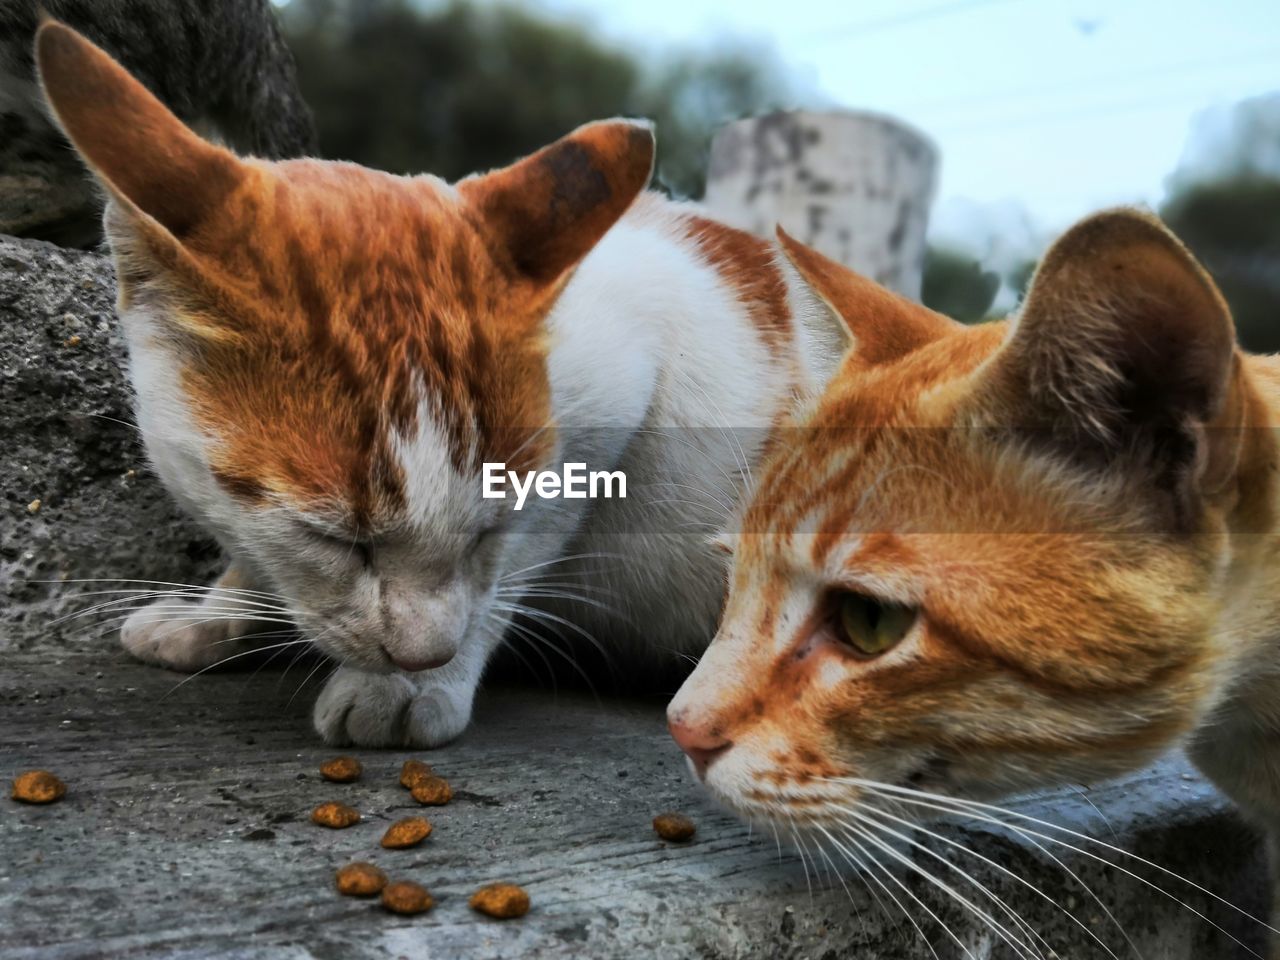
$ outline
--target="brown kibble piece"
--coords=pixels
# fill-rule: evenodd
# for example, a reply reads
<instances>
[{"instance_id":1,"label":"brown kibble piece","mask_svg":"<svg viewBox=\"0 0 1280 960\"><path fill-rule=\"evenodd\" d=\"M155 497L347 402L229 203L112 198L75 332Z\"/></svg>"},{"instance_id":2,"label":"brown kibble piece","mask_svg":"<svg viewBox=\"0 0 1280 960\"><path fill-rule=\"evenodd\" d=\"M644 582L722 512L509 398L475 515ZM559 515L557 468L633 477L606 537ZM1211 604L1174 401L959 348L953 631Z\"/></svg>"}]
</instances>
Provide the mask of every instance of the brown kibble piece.
<instances>
[{"instance_id":1,"label":"brown kibble piece","mask_svg":"<svg viewBox=\"0 0 1280 960\"><path fill-rule=\"evenodd\" d=\"M381 841L382 847L390 849L402 849L414 846L426 839L432 832L432 825L423 817L409 817L397 821L388 828Z\"/></svg>"},{"instance_id":2,"label":"brown kibble piece","mask_svg":"<svg viewBox=\"0 0 1280 960\"><path fill-rule=\"evenodd\" d=\"M59 778L50 772L37 770L23 773L13 781L12 798L21 802L33 804L48 804L60 799L66 794L66 786Z\"/></svg>"},{"instance_id":3,"label":"brown kibble piece","mask_svg":"<svg viewBox=\"0 0 1280 960\"><path fill-rule=\"evenodd\" d=\"M496 883L484 886L474 893L469 901L470 907L493 918L508 919L524 916L530 908L530 899L528 893L522 888L516 885L507 883Z\"/></svg>"},{"instance_id":4,"label":"brown kibble piece","mask_svg":"<svg viewBox=\"0 0 1280 960\"><path fill-rule=\"evenodd\" d=\"M344 895L364 897L376 895L386 887L388 879L385 873L375 865L365 862L355 862L343 867L336 872L335 878L338 892Z\"/></svg>"},{"instance_id":5,"label":"brown kibble piece","mask_svg":"<svg viewBox=\"0 0 1280 960\"><path fill-rule=\"evenodd\" d=\"M333 802L329 802L320 805L313 810L311 817L312 821L319 825L335 829L346 828L360 821L361 817L358 811L344 804Z\"/></svg>"},{"instance_id":6,"label":"brown kibble piece","mask_svg":"<svg viewBox=\"0 0 1280 960\"><path fill-rule=\"evenodd\" d=\"M688 817L682 814L671 812L657 815L653 820L653 828L662 839L675 842L686 842L694 836L696 829L694 822Z\"/></svg>"},{"instance_id":7,"label":"brown kibble piece","mask_svg":"<svg viewBox=\"0 0 1280 960\"><path fill-rule=\"evenodd\" d=\"M447 780L436 776L427 776L418 780L411 788L411 795L419 804L436 806L448 804L452 797L451 787Z\"/></svg>"},{"instance_id":8,"label":"brown kibble piece","mask_svg":"<svg viewBox=\"0 0 1280 960\"><path fill-rule=\"evenodd\" d=\"M434 900L428 891L419 885L411 882L401 881L386 886L382 891L381 901L384 908L398 914L416 914L428 911L434 906Z\"/></svg>"},{"instance_id":9,"label":"brown kibble piece","mask_svg":"<svg viewBox=\"0 0 1280 960\"><path fill-rule=\"evenodd\" d=\"M325 780L342 783L352 782L360 778L362 771L362 765L356 758L349 756L339 756L323 763L319 769L322 776Z\"/></svg>"},{"instance_id":10,"label":"brown kibble piece","mask_svg":"<svg viewBox=\"0 0 1280 960\"><path fill-rule=\"evenodd\" d=\"M419 780L434 775L432 767L424 762L416 759L411 759L403 762L400 778L400 783L403 787L411 789Z\"/></svg>"}]
</instances>

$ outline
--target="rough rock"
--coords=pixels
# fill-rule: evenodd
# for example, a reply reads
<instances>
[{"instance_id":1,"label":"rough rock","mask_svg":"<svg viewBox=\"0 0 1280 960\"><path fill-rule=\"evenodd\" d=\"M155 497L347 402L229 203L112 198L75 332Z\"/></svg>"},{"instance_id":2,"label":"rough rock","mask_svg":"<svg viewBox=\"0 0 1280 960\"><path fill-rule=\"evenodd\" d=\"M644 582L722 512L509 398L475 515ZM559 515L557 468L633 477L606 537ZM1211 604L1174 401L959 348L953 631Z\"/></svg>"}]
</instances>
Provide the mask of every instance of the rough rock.
<instances>
[{"instance_id":1,"label":"rough rock","mask_svg":"<svg viewBox=\"0 0 1280 960\"><path fill-rule=\"evenodd\" d=\"M182 516L148 468L131 412L131 394L125 374L126 352L114 309L114 273L107 256L0 236L0 488L4 495L0 535L0 648L75 646L92 638L75 624L51 625L52 620L85 603L79 594L120 584L95 585L77 582L106 577L202 583L218 566L218 547L194 524Z\"/></svg>"}]
</instances>

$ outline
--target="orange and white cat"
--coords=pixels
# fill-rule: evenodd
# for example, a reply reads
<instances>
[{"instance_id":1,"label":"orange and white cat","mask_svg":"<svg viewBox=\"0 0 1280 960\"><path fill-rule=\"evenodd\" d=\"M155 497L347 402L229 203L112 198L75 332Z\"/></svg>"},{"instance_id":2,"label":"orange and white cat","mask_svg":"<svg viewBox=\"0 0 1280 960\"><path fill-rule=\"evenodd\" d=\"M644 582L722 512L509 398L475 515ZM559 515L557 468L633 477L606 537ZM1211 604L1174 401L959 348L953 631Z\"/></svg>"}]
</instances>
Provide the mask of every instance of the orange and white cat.
<instances>
[{"instance_id":1,"label":"orange and white cat","mask_svg":"<svg viewBox=\"0 0 1280 960\"><path fill-rule=\"evenodd\" d=\"M465 729L482 671L517 609L534 608L533 621L607 635L614 654L701 651L713 632L723 596L723 571L704 533L732 507L771 430L798 396L816 392L837 356L838 331L766 244L645 191L654 158L650 127L626 120L590 124L513 166L451 185L431 176L397 177L342 162L246 160L198 138L110 58L68 27L48 21L36 38L40 77L55 116L110 196L105 221L120 280L119 311L128 340L138 419L152 464L175 497L216 535L234 560L206 602L139 611L123 625L123 643L134 655L181 670L197 670L252 648L256 609L285 612L317 646L341 663L315 707L316 728L332 743L435 745ZM627 499L531 499L522 510L483 496L485 462L523 473L575 462L628 476ZM246 590L284 598L275 607ZM729 438L726 427L758 428Z\"/></svg>"},{"instance_id":2,"label":"orange and white cat","mask_svg":"<svg viewBox=\"0 0 1280 960\"><path fill-rule=\"evenodd\" d=\"M711 793L745 817L807 831L822 842L888 823L884 810L966 810L933 797L980 798L1121 774L1178 745L1267 833L1274 863L1280 862L1280 444L1280 358L1249 356L1237 348L1229 310L1205 271L1157 219L1118 209L1089 218L1068 231L1044 257L1020 311L1009 321L966 327L899 298L784 236L784 247L800 272L845 324L852 344L825 393L766 464L729 546L734 553L729 599L717 637L669 707L669 725Z\"/></svg>"}]
</instances>

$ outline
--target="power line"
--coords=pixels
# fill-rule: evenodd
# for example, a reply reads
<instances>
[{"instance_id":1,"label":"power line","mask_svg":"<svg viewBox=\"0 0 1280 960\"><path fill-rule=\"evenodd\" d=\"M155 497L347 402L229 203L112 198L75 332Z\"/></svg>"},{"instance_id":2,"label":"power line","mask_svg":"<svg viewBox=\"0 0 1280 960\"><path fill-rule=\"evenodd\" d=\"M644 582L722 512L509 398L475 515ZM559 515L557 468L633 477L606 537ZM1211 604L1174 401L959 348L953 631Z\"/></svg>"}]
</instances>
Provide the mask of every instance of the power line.
<instances>
[{"instance_id":1,"label":"power line","mask_svg":"<svg viewBox=\"0 0 1280 960\"><path fill-rule=\"evenodd\" d=\"M1194 98L1194 93L1183 92L1175 94L1168 94L1120 103L1059 112L1026 114L1004 119L996 119L972 125L941 125L937 127L922 126L926 132L962 135L997 131L1001 132L1031 126L1068 120L1097 118L1146 111L1183 104Z\"/></svg>"},{"instance_id":2,"label":"power line","mask_svg":"<svg viewBox=\"0 0 1280 960\"><path fill-rule=\"evenodd\" d=\"M1092 77L1078 78L1052 84L1023 87L1004 93L991 92L964 97L908 103L894 107L897 112L938 109L1006 102L1026 97L1069 91L1193 71L1250 64L1265 61L1270 62L1280 55L1280 47L1232 55L1198 59L1154 66L1144 70L1119 72Z\"/></svg>"},{"instance_id":3,"label":"power line","mask_svg":"<svg viewBox=\"0 0 1280 960\"><path fill-rule=\"evenodd\" d=\"M864 35L948 16L985 6L1010 2L1012 0L957 0L955 2L895 15L867 20L811 35L810 39L816 42L830 41L853 34Z\"/></svg>"}]
</instances>

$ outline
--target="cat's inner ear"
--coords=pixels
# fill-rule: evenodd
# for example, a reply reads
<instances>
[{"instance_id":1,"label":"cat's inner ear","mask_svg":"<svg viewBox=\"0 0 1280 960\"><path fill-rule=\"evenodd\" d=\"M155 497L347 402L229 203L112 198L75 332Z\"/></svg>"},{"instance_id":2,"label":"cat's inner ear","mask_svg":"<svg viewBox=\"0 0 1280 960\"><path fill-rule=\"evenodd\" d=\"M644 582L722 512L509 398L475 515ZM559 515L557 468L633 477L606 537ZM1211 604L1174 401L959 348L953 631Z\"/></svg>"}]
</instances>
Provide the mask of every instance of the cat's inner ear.
<instances>
[{"instance_id":1,"label":"cat's inner ear","mask_svg":"<svg viewBox=\"0 0 1280 960\"><path fill-rule=\"evenodd\" d=\"M986 419L1032 426L1073 457L1099 466L1119 461L1138 469L1159 471L1156 483L1178 487L1193 473L1203 476L1223 473L1222 457L1235 459L1242 408L1232 388L1237 364L1234 329L1228 308L1211 279L1179 241L1155 218L1132 209L1101 213L1074 226L1052 246L1040 264L1006 342L980 374Z\"/></svg>"},{"instance_id":2,"label":"cat's inner ear","mask_svg":"<svg viewBox=\"0 0 1280 960\"><path fill-rule=\"evenodd\" d=\"M651 124L639 121L614 120L588 124L528 157L502 170L469 178L457 184L460 194L479 215L480 226L498 262L510 268L517 278L542 286L553 284L586 255L623 214L648 184L653 170L655 145Z\"/></svg>"},{"instance_id":3,"label":"cat's inner ear","mask_svg":"<svg viewBox=\"0 0 1280 960\"><path fill-rule=\"evenodd\" d=\"M891 362L953 331L959 325L947 318L894 293L795 239L779 226L777 234L781 249L829 314L832 324L840 330L845 347L851 349L859 362L869 366Z\"/></svg>"},{"instance_id":4,"label":"cat's inner ear","mask_svg":"<svg viewBox=\"0 0 1280 960\"><path fill-rule=\"evenodd\" d=\"M77 150L110 192L130 210L151 218L181 243L221 206L246 175L247 169L231 152L204 141L183 124L157 98L102 50L67 25L47 19L37 31L35 49L38 71L43 90L57 120Z\"/></svg>"}]
</instances>

